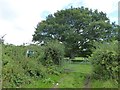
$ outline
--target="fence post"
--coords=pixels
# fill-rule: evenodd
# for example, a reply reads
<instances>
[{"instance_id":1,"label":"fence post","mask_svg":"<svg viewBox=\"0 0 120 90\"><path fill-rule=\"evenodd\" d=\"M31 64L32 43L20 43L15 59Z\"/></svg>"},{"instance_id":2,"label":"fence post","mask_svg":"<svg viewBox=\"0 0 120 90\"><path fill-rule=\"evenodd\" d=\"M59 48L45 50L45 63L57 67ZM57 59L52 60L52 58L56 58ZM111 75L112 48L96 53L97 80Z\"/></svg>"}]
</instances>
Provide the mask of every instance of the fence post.
<instances>
[{"instance_id":1,"label":"fence post","mask_svg":"<svg viewBox=\"0 0 120 90\"><path fill-rule=\"evenodd\" d=\"M3 44L1 40L0 42L0 90L2 89L2 44Z\"/></svg>"}]
</instances>

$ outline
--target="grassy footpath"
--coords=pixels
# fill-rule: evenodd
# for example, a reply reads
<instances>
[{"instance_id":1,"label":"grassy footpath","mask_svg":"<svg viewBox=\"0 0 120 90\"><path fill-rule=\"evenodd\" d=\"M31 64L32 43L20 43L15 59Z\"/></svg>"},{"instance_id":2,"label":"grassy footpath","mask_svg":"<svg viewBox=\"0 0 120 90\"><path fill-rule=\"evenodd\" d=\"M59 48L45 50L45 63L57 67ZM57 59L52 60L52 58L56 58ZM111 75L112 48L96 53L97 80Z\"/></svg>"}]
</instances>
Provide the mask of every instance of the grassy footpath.
<instances>
[{"instance_id":1,"label":"grassy footpath","mask_svg":"<svg viewBox=\"0 0 120 90\"><path fill-rule=\"evenodd\" d=\"M92 72L92 68L90 64L66 64L66 65L61 68L63 69L70 70L70 73L69 71L61 74L59 75L48 75L48 77L44 79L33 81L33 83L25 86L23 87L30 88L85 88L85 84L87 76L91 74ZM101 81L97 80L90 80L90 88L118 88L117 84L114 83L113 80L102 81L101 79Z\"/></svg>"},{"instance_id":2,"label":"grassy footpath","mask_svg":"<svg viewBox=\"0 0 120 90\"><path fill-rule=\"evenodd\" d=\"M69 64L64 67L65 68L70 69L74 72L72 72L67 75L66 76L62 82L61 81L58 87L61 88L83 88L84 87L84 83L87 75L91 73L92 71L91 65L87 64Z\"/></svg>"},{"instance_id":3,"label":"grassy footpath","mask_svg":"<svg viewBox=\"0 0 120 90\"><path fill-rule=\"evenodd\" d=\"M69 71L61 74L59 76L57 75L47 75L49 76L45 79L37 80L32 82L34 83L27 85L26 85L23 87L30 88L53 88L56 84L57 82L58 84L58 86L56 87L61 88L79 88L84 86L84 82L87 74L91 72L91 67L90 65L78 64L68 64L62 67L62 69L65 69L70 70L70 73Z\"/></svg>"},{"instance_id":4,"label":"grassy footpath","mask_svg":"<svg viewBox=\"0 0 120 90\"><path fill-rule=\"evenodd\" d=\"M83 88L84 84L85 76L86 75L81 73L75 72L73 73L71 73L67 75L64 77L63 78L60 83L59 82L58 88Z\"/></svg>"}]
</instances>

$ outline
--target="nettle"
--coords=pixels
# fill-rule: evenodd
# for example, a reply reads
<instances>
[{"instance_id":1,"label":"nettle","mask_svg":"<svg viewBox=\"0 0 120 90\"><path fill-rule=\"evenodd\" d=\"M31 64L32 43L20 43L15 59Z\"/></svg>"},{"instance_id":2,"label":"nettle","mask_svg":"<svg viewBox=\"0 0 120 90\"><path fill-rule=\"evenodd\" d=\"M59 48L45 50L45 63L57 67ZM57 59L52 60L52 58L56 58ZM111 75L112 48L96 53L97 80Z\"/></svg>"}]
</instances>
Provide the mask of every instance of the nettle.
<instances>
[{"instance_id":1,"label":"nettle","mask_svg":"<svg viewBox=\"0 0 120 90\"><path fill-rule=\"evenodd\" d=\"M118 64L119 66L118 61L120 57L120 56L118 52L119 51L118 48L118 41L114 41L112 42L106 43L108 42L96 44L96 48L93 53L89 59L90 59L93 66L93 77L96 79L106 79L104 80L109 79L116 79L114 80L118 81L118 72L119 74L118 67L119 69Z\"/></svg>"}]
</instances>

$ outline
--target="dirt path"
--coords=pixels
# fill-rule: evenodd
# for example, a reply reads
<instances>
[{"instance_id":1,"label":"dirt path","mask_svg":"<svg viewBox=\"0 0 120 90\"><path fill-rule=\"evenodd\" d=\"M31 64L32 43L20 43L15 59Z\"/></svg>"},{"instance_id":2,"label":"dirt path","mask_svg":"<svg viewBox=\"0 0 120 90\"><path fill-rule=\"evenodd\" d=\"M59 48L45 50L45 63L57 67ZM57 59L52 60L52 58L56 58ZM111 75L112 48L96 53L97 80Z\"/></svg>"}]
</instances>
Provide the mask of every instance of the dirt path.
<instances>
[{"instance_id":1,"label":"dirt path","mask_svg":"<svg viewBox=\"0 0 120 90\"><path fill-rule=\"evenodd\" d=\"M87 75L84 86L84 90L90 90L91 87L90 83L91 79L91 76L89 75Z\"/></svg>"}]
</instances>

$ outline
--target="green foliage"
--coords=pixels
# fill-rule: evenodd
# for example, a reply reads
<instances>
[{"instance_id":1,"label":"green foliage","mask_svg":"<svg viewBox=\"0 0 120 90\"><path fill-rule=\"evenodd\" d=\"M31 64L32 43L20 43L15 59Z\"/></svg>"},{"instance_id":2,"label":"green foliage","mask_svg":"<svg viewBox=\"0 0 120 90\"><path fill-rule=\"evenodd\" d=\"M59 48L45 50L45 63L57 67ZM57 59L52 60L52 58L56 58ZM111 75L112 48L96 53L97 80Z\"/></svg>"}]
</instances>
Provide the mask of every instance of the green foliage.
<instances>
[{"instance_id":1,"label":"green foliage","mask_svg":"<svg viewBox=\"0 0 120 90\"><path fill-rule=\"evenodd\" d=\"M100 43L96 44L96 48L97 47L94 51L90 58L89 59L91 60L93 67L93 77L96 79L116 79L114 80L118 81L118 75L119 71L118 70L119 66L118 61L120 57L118 52L119 50L118 45L118 41L114 41L112 42L108 42Z\"/></svg>"},{"instance_id":2,"label":"green foliage","mask_svg":"<svg viewBox=\"0 0 120 90\"><path fill-rule=\"evenodd\" d=\"M3 87L20 87L20 85L28 83L30 83L29 79L30 78L25 75L25 71L24 70L21 66L17 61L13 61L12 59L8 58L6 58L10 60L8 61L7 62L7 63L3 65L2 72L3 70L2 76L3 74L2 80L3 78Z\"/></svg>"},{"instance_id":3,"label":"green foliage","mask_svg":"<svg viewBox=\"0 0 120 90\"><path fill-rule=\"evenodd\" d=\"M98 12L98 10L92 10L87 8L81 7L82 8L77 7L79 8L71 8L63 10L58 11L52 15L50 14L45 20L38 23L36 30L33 36L33 41L37 41L42 42L44 41L44 43L48 42L49 40L53 40L57 39L57 40L62 42L65 46L65 52L66 56L73 58L77 55L78 56L84 56L84 57L91 54L91 49L93 46L94 41L108 41L114 38L115 39L117 39L117 34L119 29L117 25L114 23L111 24L109 19L106 14L102 12Z\"/></svg>"},{"instance_id":4,"label":"green foliage","mask_svg":"<svg viewBox=\"0 0 120 90\"><path fill-rule=\"evenodd\" d=\"M48 78L44 79L43 83L54 83L54 82L51 78Z\"/></svg>"},{"instance_id":5,"label":"green foliage","mask_svg":"<svg viewBox=\"0 0 120 90\"><path fill-rule=\"evenodd\" d=\"M35 61L31 60L27 60L29 61L23 61L25 62L21 64L24 66L22 66L25 71L25 74L31 77L40 78L44 78L45 76L45 70L46 70L44 66L36 61L34 60Z\"/></svg>"},{"instance_id":6,"label":"green foliage","mask_svg":"<svg viewBox=\"0 0 120 90\"><path fill-rule=\"evenodd\" d=\"M42 61L44 65L49 66L54 65L52 64L61 65L62 63L62 61L64 57L64 45L57 41L52 41L48 43L47 43L44 48L45 48L44 51L44 61Z\"/></svg>"},{"instance_id":7,"label":"green foliage","mask_svg":"<svg viewBox=\"0 0 120 90\"><path fill-rule=\"evenodd\" d=\"M25 46L20 45L22 46L7 45L3 45L3 66L2 70L3 70L2 76L3 74L2 80L3 78L3 87L7 88L14 87L21 87L25 85L33 83L33 81L38 80L38 79L41 80L45 79L48 75L54 75L58 76L60 73L59 66L53 64L61 64L62 61L64 56L64 45L63 45L57 41L54 41L47 44L46 45L46 46L31 45ZM26 52L27 50L31 50L35 53L29 57L26 57ZM43 66L41 62L42 62L47 65L45 66ZM50 59L53 63L51 65L50 63ZM45 82L50 82L49 80L45 80ZM52 50L49 50L50 49Z\"/></svg>"},{"instance_id":8,"label":"green foliage","mask_svg":"<svg viewBox=\"0 0 120 90\"><path fill-rule=\"evenodd\" d=\"M45 77L46 76L45 72L46 74L46 69L39 61L40 55L42 58L42 54L43 55L41 51L42 51L41 47L37 46L37 45L21 46L7 45L3 45L3 57L2 61L3 60L2 74L3 78L2 76L3 81L2 84L3 82L3 87L20 87L25 84L29 84L31 83L33 79L40 79ZM29 57L26 57L26 52L28 49L32 49L35 52L33 56Z\"/></svg>"},{"instance_id":9,"label":"green foliage","mask_svg":"<svg viewBox=\"0 0 120 90\"><path fill-rule=\"evenodd\" d=\"M91 88L114 88L118 89L118 84L113 81L115 80L105 80L107 81L101 80L92 80L91 84Z\"/></svg>"},{"instance_id":10,"label":"green foliage","mask_svg":"<svg viewBox=\"0 0 120 90\"><path fill-rule=\"evenodd\" d=\"M61 71L59 67L55 65L53 65L48 67L47 68L47 73L49 74L60 75L60 73Z\"/></svg>"}]
</instances>

